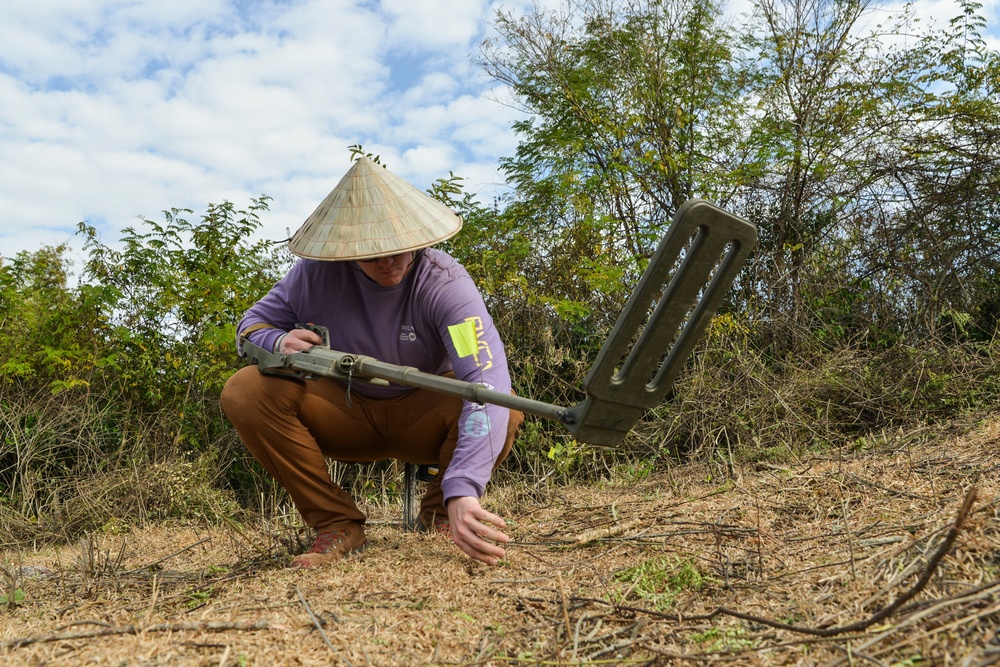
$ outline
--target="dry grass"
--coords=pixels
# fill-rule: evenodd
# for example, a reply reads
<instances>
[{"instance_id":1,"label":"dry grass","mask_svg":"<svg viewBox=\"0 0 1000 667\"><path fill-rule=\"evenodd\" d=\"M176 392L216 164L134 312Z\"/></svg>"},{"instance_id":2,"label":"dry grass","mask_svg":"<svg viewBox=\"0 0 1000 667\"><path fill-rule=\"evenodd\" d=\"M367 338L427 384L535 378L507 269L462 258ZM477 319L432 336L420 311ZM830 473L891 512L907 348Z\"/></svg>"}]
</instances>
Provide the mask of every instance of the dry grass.
<instances>
[{"instance_id":1,"label":"dry grass","mask_svg":"<svg viewBox=\"0 0 1000 667\"><path fill-rule=\"evenodd\" d=\"M1000 419L955 433L912 432L888 437L863 451L729 470L730 479L719 479L714 468L691 464L654 477L589 486L535 488L512 484L492 489L487 503L509 518L514 541L503 564L493 569L470 561L441 537L402 532L397 508L373 509L369 550L325 571L292 571L282 568L296 537L281 521L213 529L155 526L120 536L102 536L57 549L31 550L30 545L1 553L0 562L15 578L4 585L3 595L20 588L25 598L0 610L0 663L23 665L623 665L714 663L746 665L983 665L1000 663L1000 515L997 478L1000 471ZM979 494L952 545L947 543L970 487ZM905 601L883 619L878 612L902 597Z\"/></svg>"}]
</instances>

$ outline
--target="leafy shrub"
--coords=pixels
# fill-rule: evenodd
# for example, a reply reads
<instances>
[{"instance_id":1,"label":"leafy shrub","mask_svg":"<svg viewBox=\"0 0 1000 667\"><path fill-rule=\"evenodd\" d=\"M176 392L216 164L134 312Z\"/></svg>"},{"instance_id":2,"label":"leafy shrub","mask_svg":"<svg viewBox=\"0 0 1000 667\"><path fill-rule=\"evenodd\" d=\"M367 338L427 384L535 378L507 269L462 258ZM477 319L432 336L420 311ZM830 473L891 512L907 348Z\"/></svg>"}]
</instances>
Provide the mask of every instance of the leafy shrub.
<instances>
[{"instance_id":1,"label":"leafy shrub","mask_svg":"<svg viewBox=\"0 0 1000 667\"><path fill-rule=\"evenodd\" d=\"M217 405L223 382L238 368L234 325L244 311L284 273L291 259L285 250L252 238L268 200L263 196L241 211L231 203L211 204L197 223L183 217L192 212L175 209L165 212L163 224L143 219L140 228L128 227L117 244L103 243L94 227L79 225L89 255L78 286L70 287L65 245L17 255L0 265L0 345L5 354L0 363L0 504L27 521L3 520L9 526L37 525L54 535L96 529L110 520L230 513L232 503L217 493L257 479L247 472L246 456ZM138 496L150 501L136 508Z\"/></svg>"}]
</instances>

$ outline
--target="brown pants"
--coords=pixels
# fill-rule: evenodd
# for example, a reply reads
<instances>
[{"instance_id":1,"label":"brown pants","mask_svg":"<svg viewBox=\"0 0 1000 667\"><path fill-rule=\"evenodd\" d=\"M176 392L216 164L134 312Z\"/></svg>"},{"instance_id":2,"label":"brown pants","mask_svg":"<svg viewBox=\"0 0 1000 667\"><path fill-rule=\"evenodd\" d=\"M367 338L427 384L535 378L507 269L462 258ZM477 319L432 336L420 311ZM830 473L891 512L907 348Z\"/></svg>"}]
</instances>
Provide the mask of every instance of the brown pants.
<instances>
[{"instance_id":1,"label":"brown pants","mask_svg":"<svg viewBox=\"0 0 1000 667\"><path fill-rule=\"evenodd\" d=\"M330 479L325 457L346 463L396 459L407 463L439 465L439 472L422 499L419 515L425 522L434 515L446 515L440 481L455 451L462 400L420 389L393 399L371 399L352 392L349 407L345 386L330 378L301 381L262 374L255 366L245 367L232 376L221 393L222 407L248 449L261 464L286 489L306 524L321 532L335 530L366 519L351 497ZM496 444L496 466L506 459L524 415L511 409L505 442Z\"/></svg>"}]
</instances>

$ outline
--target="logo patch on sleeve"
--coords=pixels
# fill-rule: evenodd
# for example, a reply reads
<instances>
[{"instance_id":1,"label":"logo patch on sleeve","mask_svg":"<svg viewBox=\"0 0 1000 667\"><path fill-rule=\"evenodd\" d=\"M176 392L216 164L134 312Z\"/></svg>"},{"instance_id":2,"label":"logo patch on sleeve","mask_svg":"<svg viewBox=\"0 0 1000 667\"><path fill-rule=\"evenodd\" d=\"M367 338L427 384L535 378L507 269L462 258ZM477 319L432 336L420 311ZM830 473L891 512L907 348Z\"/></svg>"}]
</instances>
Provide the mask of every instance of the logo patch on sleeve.
<instances>
[{"instance_id":1,"label":"logo patch on sleeve","mask_svg":"<svg viewBox=\"0 0 1000 667\"><path fill-rule=\"evenodd\" d=\"M486 436L490 430L490 420L488 414L484 411L473 411L466 419L463 425L463 431L467 436L475 438L481 438Z\"/></svg>"}]
</instances>

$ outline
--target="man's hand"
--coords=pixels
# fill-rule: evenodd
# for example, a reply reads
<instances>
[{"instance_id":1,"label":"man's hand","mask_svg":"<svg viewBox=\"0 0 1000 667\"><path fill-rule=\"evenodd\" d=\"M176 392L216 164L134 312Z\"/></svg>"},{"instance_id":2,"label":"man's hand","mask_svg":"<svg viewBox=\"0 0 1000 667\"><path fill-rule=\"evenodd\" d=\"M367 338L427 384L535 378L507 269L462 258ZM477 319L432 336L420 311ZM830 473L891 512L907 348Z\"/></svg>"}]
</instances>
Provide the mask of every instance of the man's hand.
<instances>
[{"instance_id":1,"label":"man's hand","mask_svg":"<svg viewBox=\"0 0 1000 667\"><path fill-rule=\"evenodd\" d=\"M505 554L505 550L496 543L505 544L511 539L498 529L507 526L502 518L483 509L478 499L474 497L464 496L451 498L447 504L451 533L454 542L460 549L473 558L494 566Z\"/></svg>"},{"instance_id":2,"label":"man's hand","mask_svg":"<svg viewBox=\"0 0 1000 667\"><path fill-rule=\"evenodd\" d=\"M280 354L288 354L305 351L316 345L322 344L323 340L320 335L307 329L293 329L287 333L281 338L276 352Z\"/></svg>"}]
</instances>

